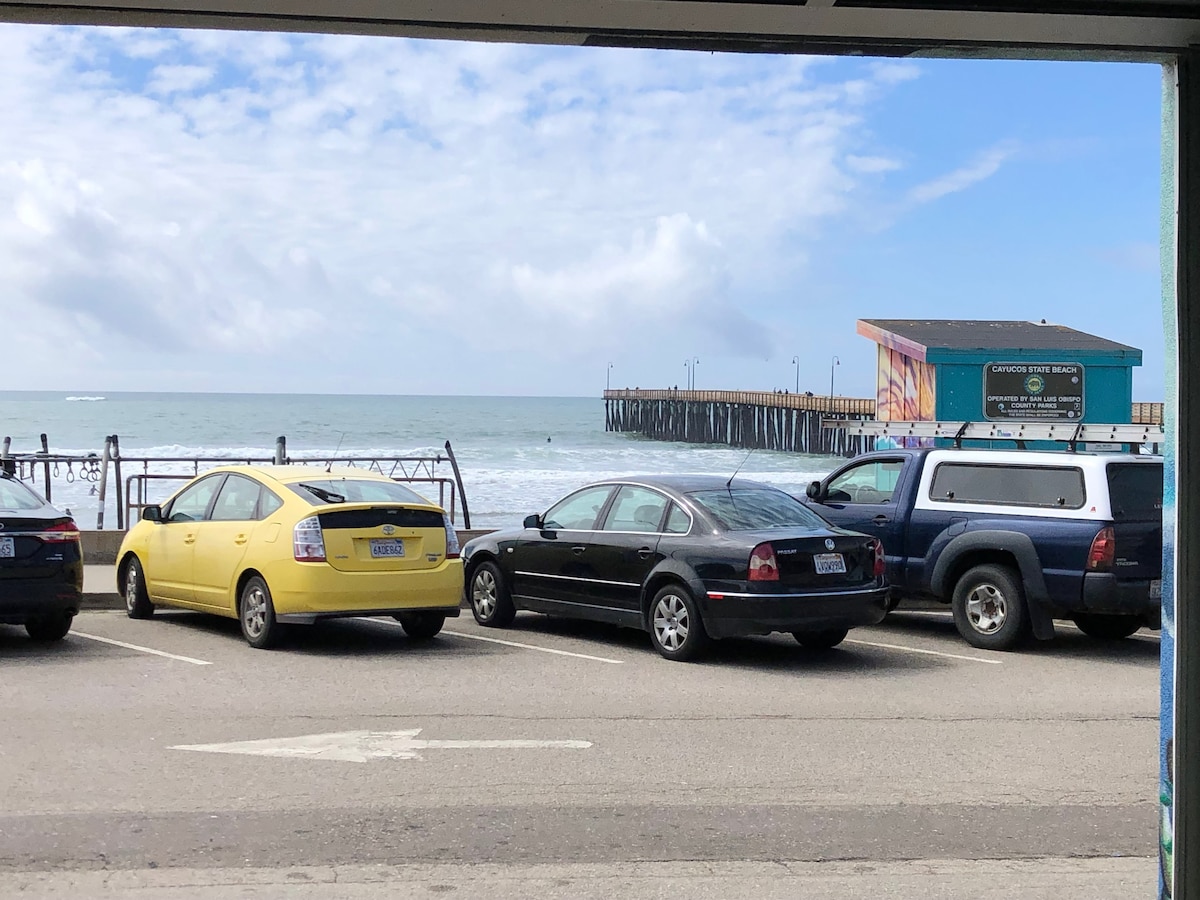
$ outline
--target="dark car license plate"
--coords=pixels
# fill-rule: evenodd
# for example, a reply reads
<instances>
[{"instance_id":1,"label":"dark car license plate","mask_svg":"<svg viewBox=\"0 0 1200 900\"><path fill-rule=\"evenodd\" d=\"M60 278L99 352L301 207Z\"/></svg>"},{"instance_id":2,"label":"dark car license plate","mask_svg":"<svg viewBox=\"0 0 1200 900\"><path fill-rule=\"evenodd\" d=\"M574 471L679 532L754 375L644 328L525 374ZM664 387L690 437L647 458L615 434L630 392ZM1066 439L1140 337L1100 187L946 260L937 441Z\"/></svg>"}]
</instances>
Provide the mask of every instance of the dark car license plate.
<instances>
[{"instance_id":1,"label":"dark car license plate","mask_svg":"<svg viewBox=\"0 0 1200 900\"><path fill-rule=\"evenodd\" d=\"M821 575L834 574L845 574L847 570L842 553L826 553L824 554L816 554L813 556L815 572Z\"/></svg>"}]
</instances>

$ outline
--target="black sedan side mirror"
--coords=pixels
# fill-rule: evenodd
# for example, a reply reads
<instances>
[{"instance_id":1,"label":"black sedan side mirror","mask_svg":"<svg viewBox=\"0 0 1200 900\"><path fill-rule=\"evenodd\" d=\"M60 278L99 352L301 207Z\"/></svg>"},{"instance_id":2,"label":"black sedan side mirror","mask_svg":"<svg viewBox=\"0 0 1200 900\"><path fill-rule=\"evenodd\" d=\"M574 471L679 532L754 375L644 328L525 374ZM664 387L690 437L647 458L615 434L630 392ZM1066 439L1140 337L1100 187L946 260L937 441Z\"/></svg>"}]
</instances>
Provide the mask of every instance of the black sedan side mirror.
<instances>
[{"instance_id":1,"label":"black sedan side mirror","mask_svg":"<svg viewBox=\"0 0 1200 900\"><path fill-rule=\"evenodd\" d=\"M807 497L815 501L820 501L822 492L821 489L821 483L817 481L813 481L807 486L806 493Z\"/></svg>"},{"instance_id":2,"label":"black sedan side mirror","mask_svg":"<svg viewBox=\"0 0 1200 900\"><path fill-rule=\"evenodd\" d=\"M143 508L141 515L142 520L154 522L162 522L162 508L158 505L151 505Z\"/></svg>"},{"instance_id":3,"label":"black sedan side mirror","mask_svg":"<svg viewBox=\"0 0 1200 900\"><path fill-rule=\"evenodd\" d=\"M523 527L529 529L542 529L542 517L538 514L533 514L526 517L523 522Z\"/></svg>"}]
</instances>

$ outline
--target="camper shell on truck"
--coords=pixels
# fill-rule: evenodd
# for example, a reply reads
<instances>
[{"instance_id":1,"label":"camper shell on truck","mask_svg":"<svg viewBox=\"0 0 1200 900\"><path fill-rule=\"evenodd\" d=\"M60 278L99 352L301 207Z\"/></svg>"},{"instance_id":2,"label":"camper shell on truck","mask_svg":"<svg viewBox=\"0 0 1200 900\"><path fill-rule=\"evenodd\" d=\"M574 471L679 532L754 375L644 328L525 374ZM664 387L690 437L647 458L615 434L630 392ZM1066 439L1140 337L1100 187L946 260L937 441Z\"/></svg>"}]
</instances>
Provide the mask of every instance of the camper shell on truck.
<instances>
[{"instance_id":1,"label":"camper shell on truck","mask_svg":"<svg viewBox=\"0 0 1200 900\"><path fill-rule=\"evenodd\" d=\"M1042 640L1054 637L1054 618L1073 620L1086 634L1105 639L1121 639L1143 627L1160 628L1162 557L1163 458L1150 454L946 448L881 450L858 456L808 488L805 502L832 524L877 536L883 543L893 608L908 598L935 599L951 606L958 632L973 646L997 650L1011 649L1031 634Z\"/></svg>"}]
</instances>

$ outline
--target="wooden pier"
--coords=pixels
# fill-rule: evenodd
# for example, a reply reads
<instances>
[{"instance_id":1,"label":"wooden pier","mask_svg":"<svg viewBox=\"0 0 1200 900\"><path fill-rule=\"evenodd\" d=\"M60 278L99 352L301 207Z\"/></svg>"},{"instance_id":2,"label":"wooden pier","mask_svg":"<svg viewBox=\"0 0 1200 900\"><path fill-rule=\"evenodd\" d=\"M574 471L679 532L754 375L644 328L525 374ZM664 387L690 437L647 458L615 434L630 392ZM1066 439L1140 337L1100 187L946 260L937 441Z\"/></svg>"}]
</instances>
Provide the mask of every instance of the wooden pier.
<instances>
[{"instance_id":1,"label":"wooden pier","mask_svg":"<svg viewBox=\"0 0 1200 900\"><path fill-rule=\"evenodd\" d=\"M735 447L784 451L833 456L852 456L873 448L873 440L822 427L822 420L833 417L855 420L873 420L875 412L875 400L785 393L741 391L635 390L605 390L605 431L636 433L657 440L731 445Z\"/></svg>"}]
</instances>

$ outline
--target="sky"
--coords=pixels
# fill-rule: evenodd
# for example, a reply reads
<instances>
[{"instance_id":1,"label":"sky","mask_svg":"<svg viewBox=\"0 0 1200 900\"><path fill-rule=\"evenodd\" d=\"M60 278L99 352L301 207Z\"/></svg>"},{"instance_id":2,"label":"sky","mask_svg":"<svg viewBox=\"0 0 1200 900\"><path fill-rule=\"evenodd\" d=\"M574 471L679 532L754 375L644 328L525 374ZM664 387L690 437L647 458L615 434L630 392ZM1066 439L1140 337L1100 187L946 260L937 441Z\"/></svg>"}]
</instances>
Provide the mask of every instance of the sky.
<instances>
[{"instance_id":1,"label":"sky","mask_svg":"<svg viewBox=\"0 0 1200 900\"><path fill-rule=\"evenodd\" d=\"M0 26L0 310L7 388L99 392L127 390L596 396L606 387L685 387L737 390L797 389L867 398L875 393L875 345L854 331L857 318L1044 319L1142 348L1133 399L1162 400L1164 369L1159 263L1161 70L1148 64L789 57L223 32Z\"/></svg>"}]
</instances>

